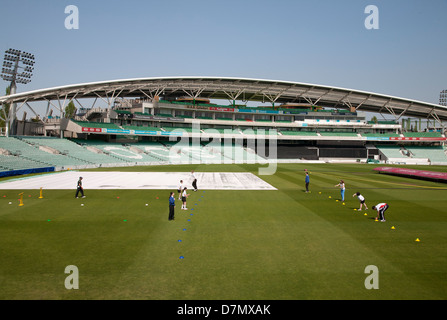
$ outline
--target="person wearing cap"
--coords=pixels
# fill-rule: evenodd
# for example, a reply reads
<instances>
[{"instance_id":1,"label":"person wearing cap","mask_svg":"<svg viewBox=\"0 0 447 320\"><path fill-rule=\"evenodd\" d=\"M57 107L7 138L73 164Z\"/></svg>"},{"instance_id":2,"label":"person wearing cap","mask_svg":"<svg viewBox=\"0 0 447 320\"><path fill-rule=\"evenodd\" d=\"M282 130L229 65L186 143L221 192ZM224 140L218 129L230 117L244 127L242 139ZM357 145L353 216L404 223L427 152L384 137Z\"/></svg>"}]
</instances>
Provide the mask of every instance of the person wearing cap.
<instances>
[{"instance_id":1,"label":"person wearing cap","mask_svg":"<svg viewBox=\"0 0 447 320\"><path fill-rule=\"evenodd\" d=\"M75 198L78 198L78 194L81 193L82 198L86 198L85 197L83 190L82 183L83 177L79 177L79 179L77 183L77 189L76 193Z\"/></svg>"}]
</instances>

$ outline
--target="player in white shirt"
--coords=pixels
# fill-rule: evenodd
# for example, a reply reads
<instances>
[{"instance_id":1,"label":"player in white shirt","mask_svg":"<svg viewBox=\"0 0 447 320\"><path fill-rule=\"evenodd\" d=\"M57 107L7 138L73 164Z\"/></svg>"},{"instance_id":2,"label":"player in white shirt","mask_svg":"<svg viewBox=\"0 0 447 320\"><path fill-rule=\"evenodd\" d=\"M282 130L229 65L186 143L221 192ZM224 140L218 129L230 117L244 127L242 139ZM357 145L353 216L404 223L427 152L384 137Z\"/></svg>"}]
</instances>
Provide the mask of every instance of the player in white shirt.
<instances>
[{"instance_id":1,"label":"player in white shirt","mask_svg":"<svg viewBox=\"0 0 447 320\"><path fill-rule=\"evenodd\" d=\"M365 200L364 196L359 193L361 192L357 192L353 194L353 198L355 196L357 196L360 202L360 209L359 207L358 211L361 211L364 204L366 210L368 210L368 208L365 202Z\"/></svg>"},{"instance_id":2,"label":"player in white shirt","mask_svg":"<svg viewBox=\"0 0 447 320\"><path fill-rule=\"evenodd\" d=\"M372 207L373 210L377 210L378 214L376 219L381 220L379 221L384 222L386 221L384 215L385 211L389 208L389 205L386 203L380 203Z\"/></svg>"},{"instance_id":3,"label":"player in white shirt","mask_svg":"<svg viewBox=\"0 0 447 320\"><path fill-rule=\"evenodd\" d=\"M178 199L181 200L181 197L183 189L183 180L180 180L180 183L178 189Z\"/></svg>"},{"instance_id":4,"label":"player in white shirt","mask_svg":"<svg viewBox=\"0 0 447 320\"><path fill-rule=\"evenodd\" d=\"M187 195L187 187L184 187L182 194L182 208L180 209L185 210L187 210L186 204L186 200L189 195L188 193Z\"/></svg>"}]
</instances>

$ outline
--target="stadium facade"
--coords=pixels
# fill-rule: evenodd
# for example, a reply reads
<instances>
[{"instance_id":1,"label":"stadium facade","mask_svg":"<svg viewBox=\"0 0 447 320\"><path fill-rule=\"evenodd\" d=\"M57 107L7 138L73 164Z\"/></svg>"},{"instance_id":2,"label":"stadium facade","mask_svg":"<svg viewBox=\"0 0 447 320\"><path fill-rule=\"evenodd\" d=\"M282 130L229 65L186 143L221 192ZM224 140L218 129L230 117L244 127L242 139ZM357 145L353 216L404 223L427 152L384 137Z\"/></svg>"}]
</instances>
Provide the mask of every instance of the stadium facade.
<instances>
[{"instance_id":1,"label":"stadium facade","mask_svg":"<svg viewBox=\"0 0 447 320\"><path fill-rule=\"evenodd\" d=\"M341 160L433 164L447 164L445 127L444 122L447 118L447 107L419 101L357 90L296 82L257 79L214 77L162 77L156 78L130 79L78 84L38 90L0 97L0 104L16 104L17 110L26 107L37 116L33 103L47 103L45 115L32 123L25 120L17 121L17 136L2 138L0 145L0 153L4 156L23 156L21 150L12 150L14 145L5 139L15 139L43 152L76 157L76 151L70 151L68 146L56 146L54 139L44 138L54 136L103 157L109 156L135 164L146 162L137 160L150 157L163 161L170 160L153 152L150 146L171 149L176 144L176 155L191 152L193 146L200 148L207 148L208 156L198 161L212 158L222 151L223 145L240 146L244 152L257 155L251 160L266 159L297 161L326 161ZM65 116L65 109L69 102L73 102L78 110L69 120ZM368 112L386 116L387 120L367 119ZM81 155L88 156L84 151L78 153L79 159L93 165L96 161L83 159ZM190 155L186 158L193 161L201 151L194 150L196 156ZM261 143L267 148L260 154L256 154ZM429 124L422 132L421 127L422 119ZM102 108L97 107L98 101L106 105ZM53 116L53 111L59 112L59 116ZM26 160L33 161L33 157L25 157ZM222 157L235 160L233 156Z\"/></svg>"}]
</instances>

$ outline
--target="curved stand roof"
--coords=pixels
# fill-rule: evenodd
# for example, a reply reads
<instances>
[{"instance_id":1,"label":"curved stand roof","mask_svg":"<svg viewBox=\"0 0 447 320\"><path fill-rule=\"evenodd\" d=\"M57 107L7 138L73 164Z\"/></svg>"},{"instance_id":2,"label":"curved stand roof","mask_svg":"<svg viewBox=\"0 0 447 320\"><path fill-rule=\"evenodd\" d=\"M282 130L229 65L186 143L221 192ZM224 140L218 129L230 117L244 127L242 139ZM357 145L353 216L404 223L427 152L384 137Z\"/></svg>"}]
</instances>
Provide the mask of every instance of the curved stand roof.
<instances>
[{"instance_id":1,"label":"curved stand roof","mask_svg":"<svg viewBox=\"0 0 447 320\"><path fill-rule=\"evenodd\" d=\"M156 77L116 80L77 84L37 90L0 97L0 103L24 103L36 101L67 100L87 98L104 98L108 99L119 98L145 97L152 100L155 96L173 97L188 96L192 98L226 99L233 100L268 102L274 104L302 102L325 107L342 108L353 108L360 111L383 113L389 113L400 119L402 115L424 118L431 117L439 121L447 120L447 107L435 104L370 92L337 87L296 82L245 78L217 77L202 77L186 76L184 77Z\"/></svg>"}]
</instances>

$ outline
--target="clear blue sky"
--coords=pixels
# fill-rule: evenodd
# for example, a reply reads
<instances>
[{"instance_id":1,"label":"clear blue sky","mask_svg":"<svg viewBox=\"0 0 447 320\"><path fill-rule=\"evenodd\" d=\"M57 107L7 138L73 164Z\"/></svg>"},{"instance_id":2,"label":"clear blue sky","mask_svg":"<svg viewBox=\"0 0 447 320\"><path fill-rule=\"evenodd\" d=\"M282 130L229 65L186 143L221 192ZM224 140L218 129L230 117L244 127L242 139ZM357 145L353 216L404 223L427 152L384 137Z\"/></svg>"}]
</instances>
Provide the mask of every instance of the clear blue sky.
<instances>
[{"instance_id":1,"label":"clear blue sky","mask_svg":"<svg viewBox=\"0 0 447 320\"><path fill-rule=\"evenodd\" d=\"M17 86L19 92L74 83L143 77L170 76L220 76L275 79L337 86L374 92L437 103L440 91L447 88L447 0L414 1L406 0L339 0L273 0L165 0L161 1L69 0L0 0L2 13L0 23L0 56L8 47L30 52L36 55L35 73L30 84ZM364 25L366 5L375 4L379 10L379 30L367 30ZM63 24L68 15L63 12L67 5L76 5L79 10L79 30L67 30ZM1 79L0 89L3 96L7 83Z\"/></svg>"}]
</instances>

